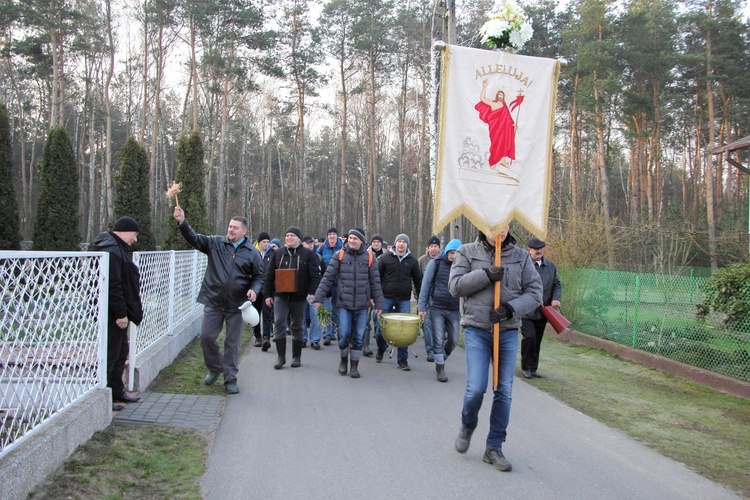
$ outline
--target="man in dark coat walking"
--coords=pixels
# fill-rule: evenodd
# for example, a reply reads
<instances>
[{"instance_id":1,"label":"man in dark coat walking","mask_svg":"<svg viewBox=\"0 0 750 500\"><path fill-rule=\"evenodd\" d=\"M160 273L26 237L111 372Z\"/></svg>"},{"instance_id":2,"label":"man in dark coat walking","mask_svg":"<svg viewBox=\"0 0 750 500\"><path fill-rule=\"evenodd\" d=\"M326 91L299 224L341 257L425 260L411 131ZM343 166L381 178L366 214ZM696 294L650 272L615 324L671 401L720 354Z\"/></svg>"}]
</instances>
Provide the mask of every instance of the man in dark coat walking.
<instances>
[{"instance_id":1,"label":"man in dark coat walking","mask_svg":"<svg viewBox=\"0 0 750 500\"><path fill-rule=\"evenodd\" d=\"M364 343L363 339L369 307L373 307L376 314L380 314L383 307L383 297L380 284L379 273L374 256L365 249L365 240L364 231L359 228L353 228L348 233L347 242L342 249L332 257L315 295L314 305L319 308L325 300L327 294L337 279L339 291L337 306L339 314L339 334L338 341L340 352L339 374L346 375L349 355L351 355L351 363L350 374L351 378L359 378L358 364L361 357Z\"/></svg>"},{"instance_id":2,"label":"man in dark coat walking","mask_svg":"<svg viewBox=\"0 0 750 500\"><path fill-rule=\"evenodd\" d=\"M541 310L541 306L522 318L522 330L521 359L522 373L525 378L542 378L537 372L539 361L540 348L547 321ZM561 296L561 284L557 274L555 264L544 256L546 243L533 236L527 243L528 251L542 280L543 290L543 306L559 307Z\"/></svg>"},{"instance_id":3,"label":"man in dark coat walking","mask_svg":"<svg viewBox=\"0 0 750 500\"><path fill-rule=\"evenodd\" d=\"M301 354L303 343L303 327L305 307L312 302L321 277L320 260L313 251L306 248L301 244L302 233L299 227L290 226L285 233L285 245L275 251L269 262L263 289L266 304L274 309L274 341L276 345L278 357L274 369L281 369L286 363L286 332L289 327L292 335L292 362L290 366L294 368L301 366Z\"/></svg>"}]
</instances>

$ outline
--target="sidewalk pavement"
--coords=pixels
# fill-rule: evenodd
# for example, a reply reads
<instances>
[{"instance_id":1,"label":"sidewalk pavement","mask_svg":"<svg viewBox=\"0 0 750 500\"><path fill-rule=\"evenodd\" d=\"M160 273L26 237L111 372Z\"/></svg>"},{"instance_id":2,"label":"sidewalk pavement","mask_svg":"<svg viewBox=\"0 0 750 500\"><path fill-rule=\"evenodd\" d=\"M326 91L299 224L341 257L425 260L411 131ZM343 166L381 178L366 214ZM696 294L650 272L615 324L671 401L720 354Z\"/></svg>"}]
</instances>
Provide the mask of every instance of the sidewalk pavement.
<instances>
[{"instance_id":1,"label":"sidewalk pavement","mask_svg":"<svg viewBox=\"0 0 750 500\"><path fill-rule=\"evenodd\" d=\"M514 382L512 413L504 453L514 466L511 473L502 473L482 461L488 429L490 393L486 395L470 449L463 456L454 450L454 440L459 429L466 370L464 351L458 348L445 365L449 383L436 382L434 364L426 361L421 337L413 347L420 357L409 356L410 373L398 370L395 354L378 365L371 357L360 361L360 380L337 374L339 355L335 344L318 351L303 349L301 368L290 368L291 352L287 352L287 366L274 371L275 349L265 353L254 347L242 358L238 383L241 394L229 396L215 436L203 482L203 496L208 499L405 499L436 498L675 499L717 499L740 498L735 494L637 442L567 406L518 378Z\"/></svg>"}]
</instances>

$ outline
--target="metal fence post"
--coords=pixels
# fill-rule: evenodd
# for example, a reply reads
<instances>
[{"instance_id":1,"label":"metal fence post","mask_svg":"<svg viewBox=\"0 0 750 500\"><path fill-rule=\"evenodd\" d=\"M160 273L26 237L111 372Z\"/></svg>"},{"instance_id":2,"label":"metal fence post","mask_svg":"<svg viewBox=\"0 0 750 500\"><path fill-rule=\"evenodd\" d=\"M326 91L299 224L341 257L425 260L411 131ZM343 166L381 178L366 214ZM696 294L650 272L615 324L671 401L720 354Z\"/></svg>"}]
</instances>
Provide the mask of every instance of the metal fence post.
<instances>
[{"instance_id":1,"label":"metal fence post","mask_svg":"<svg viewBox=\"0 0 750 500\"><path fill-rule=\"evenodd\" d=\"M176 267L175 263L176 255L175 250L170 250L169 273L169 279L170 287L169 285L168 305L168 335L174 335L174 320L175 298L175 281Z\"/></svg>"},{"instance_id":2,"label":"metal fence post","mask_svg":"<svg viewBox=\"0 0 750 500\"><path fill-rule=\"evenodd\" d=\"M632 337L632 347L636 347L637 340L638 324L638 319L640 296L640 275L636 275L635 284L634 310L633 330Z\"/></svg>"},{"instance_id":3,"label":"metal fence post","mask_svg":"<svg viewBox=\"0 0 750 500\"><path fill-rule=\"evenodd\" d=\"M690 303L693 303L693 297L695 286L694 268L690 268L690 285L689 289L690 297Z\"/></svg>"},{"instance_id":4,"label":"metal fence post","mask_svg":"<svg viewBox=\"0 0 750 500\"><path fill-rule=\"evenodd\" d=\"M128 391L132 392L135 390L134 377L135 377L137 342L137 326L131 322L129 322L127 335L129 336L129 350L130 354L129 358L128 375Z\"/></svg>"},{"instance_id":5,"label":"metal fence post","mask_svg":"<svg viewBox=\"0 0 750 500\"><path fill-rule=\"evenodd\" d=\"M134 324L129 322L127 334L128 335L129 345L128 385L128 391L133 391L135 386L134 385L135 367L136 367L138 348L137 350L137 328ZM133 265L140 269L141 254L138 252L134 252L132 256ZM141 281L141 288L143 287L143 283Z\"/></svg>"},{"instance_id":6,"label":"metal fence post","mask_svg":"<svg viewBox=\"0 0 750 500\"><path fill-rule=\"evenodd\" d=\"M99 360L98 375L98 385L103 388L107 385L108 332L109 310L109 306L108 302L109 296L109 264L110 254L105 251L102 256L98 258L99 270L99 279L98 302L100 305L98 310L99 330L99 349L98 356Z\"/></svg>"}]
</instances>

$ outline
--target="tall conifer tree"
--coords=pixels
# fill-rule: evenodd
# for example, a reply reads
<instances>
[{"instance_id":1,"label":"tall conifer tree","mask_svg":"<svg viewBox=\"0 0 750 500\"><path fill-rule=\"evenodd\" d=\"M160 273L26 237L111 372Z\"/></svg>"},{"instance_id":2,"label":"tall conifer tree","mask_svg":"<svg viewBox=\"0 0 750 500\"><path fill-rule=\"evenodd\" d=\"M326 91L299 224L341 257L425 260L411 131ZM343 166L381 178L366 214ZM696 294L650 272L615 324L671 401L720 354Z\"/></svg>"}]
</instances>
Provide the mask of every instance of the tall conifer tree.
<instances>
[{"instance_id":1,"label":"tall conifer tree","mask_svg":"<svg viewBox=\"0 0 750 500\"><path fill-rule=\"evenodd\" d=\"M196 232L205 234L209 231L206 203L205 173L203 164L204 152L200 132L195 131L190 134L183 133L178 141L177 152L178 167L175 180L182 185L182 190L178 197L179 205L185 212L186 218ZM169 228L165 245L165 249L190 249L190 247L179 232L172 216L175 200L173 199L170 205L170 210L167 215Z\"/></svg>"},{"instance_id":2,"label":"tall conifer tree","mask_svg":"<svg viewBox=\"0 0 750 500\"><path fill-rule=\"evenodd\" d=\"M0 102L0 215L0 250L19 250L21 241L18 203L13 175L13 154L8 113L4 102Z\"/></svg>"},{"instance_id":3,"label":"tall conifer tree","mask_svg":"<svg viewBox=\"0 0 750 500\"><path fill-rule=\"evenodd\" d=\"M114 201L115 215L114 219L124 216L129 216L138 221L141 230L137 242L134 246L134 250L147 251L156 249L151 220L151 209L149 197L149 160L147 152L134 136L130 136L119 152L120 169L115 179L115 197Z\"/></svg>"},{"instance_id":4,"label":"tall conifer tree","mask_svg":"<svg viewBox=\"0 0 750 500\"><path fill-rule=\"evenodd\" d=\"M79 196L78 177L72 142L66 130L62 126L50 130L40 159L37 165L41 186L33 232L33 245L35 250L58 251L72 251L79 250L80 235L79 230L80 217L78 203Z\"/></svg>"}]
</instances>

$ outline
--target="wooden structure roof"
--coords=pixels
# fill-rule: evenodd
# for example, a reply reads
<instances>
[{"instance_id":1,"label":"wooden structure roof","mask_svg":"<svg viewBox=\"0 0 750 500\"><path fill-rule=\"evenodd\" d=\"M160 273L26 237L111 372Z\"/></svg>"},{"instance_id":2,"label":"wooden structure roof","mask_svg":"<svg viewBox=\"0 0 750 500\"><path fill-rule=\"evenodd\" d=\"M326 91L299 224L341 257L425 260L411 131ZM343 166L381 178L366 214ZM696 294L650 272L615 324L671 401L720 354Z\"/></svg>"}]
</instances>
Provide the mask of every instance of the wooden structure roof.
<instances>
[{"instance_id":1,"label":"wooden structure roof","mask_svg":"<svg viewBox=\"0 0 750 500\"><path fill-rule=\"evenodd\" d=\"M742 138L721 147L714 149L711 153L715 155L724 153L728 153L750 147L750 136ZM750 175L750 169L742 165L737 161L731 158L727 154L726 161L744 173Z\"/></svg>"}]
</instances>

